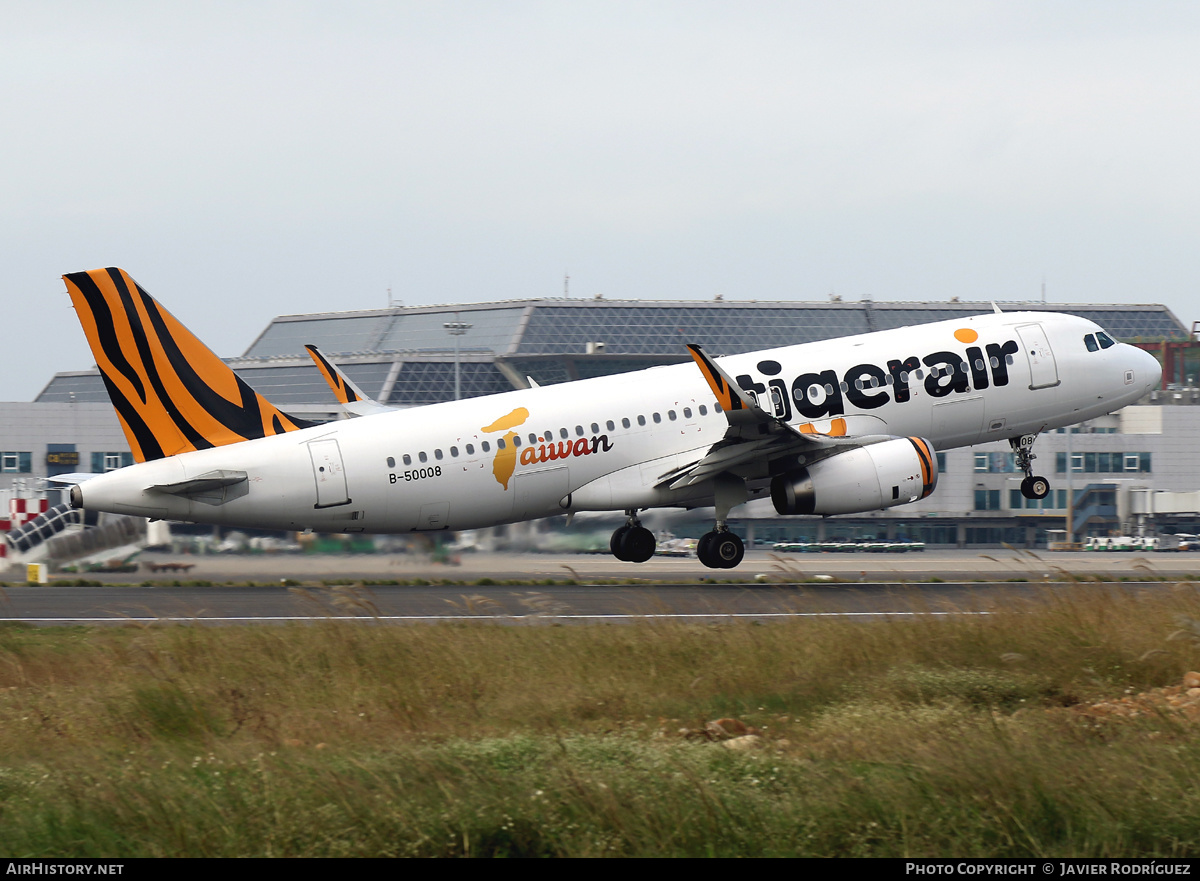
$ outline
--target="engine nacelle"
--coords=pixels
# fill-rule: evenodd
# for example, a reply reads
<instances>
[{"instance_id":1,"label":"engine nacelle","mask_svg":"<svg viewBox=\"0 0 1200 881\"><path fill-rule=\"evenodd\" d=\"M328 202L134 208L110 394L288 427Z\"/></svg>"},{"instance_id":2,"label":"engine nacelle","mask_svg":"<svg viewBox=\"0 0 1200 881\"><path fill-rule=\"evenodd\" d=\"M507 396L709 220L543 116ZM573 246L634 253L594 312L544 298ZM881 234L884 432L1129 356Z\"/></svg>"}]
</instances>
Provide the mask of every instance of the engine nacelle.
<instances>
[{"instance_id":1,"label":"engine nacelle","mask_svg":"<svg viewBox=\"0 0 1200 881\"><path fill-rule=\"evenodd\" d=\"M793 471L774 477L771 486L772 500L777 511L783 515L806 514L830 515L867 512L909 503L927 497L935 489L938 475L936 457L930 442L916 437L907 437L850 449Z\"/></svg>"}]
</instances>

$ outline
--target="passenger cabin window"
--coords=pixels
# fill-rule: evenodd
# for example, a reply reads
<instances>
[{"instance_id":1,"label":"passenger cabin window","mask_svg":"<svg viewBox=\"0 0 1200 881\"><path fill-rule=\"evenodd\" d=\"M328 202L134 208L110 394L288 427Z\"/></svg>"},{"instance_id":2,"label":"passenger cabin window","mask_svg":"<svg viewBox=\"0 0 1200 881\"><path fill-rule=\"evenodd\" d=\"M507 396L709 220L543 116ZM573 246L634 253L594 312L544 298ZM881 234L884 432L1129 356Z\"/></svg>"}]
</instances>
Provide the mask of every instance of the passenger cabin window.
<instances>
[{"instance_id":1,"label":"passenger cabin window","mask_svg":"<svg viewBox=\"0 0 1200 881\"><path fill-rule=\"evenodd\" d=\"M707 409L706 405L699 405L699 413L702 417L707 415Z\"/></svg>"},{"instance_id":2,"label":"passenger cabin window","mask_svg":"<svg viewBox=\"0 0 1200 881\"><path fill-rule=\"evenodd\" d=\"M411 465L412 460L410 454L404 454L402 458L403 464L407 466Z\"/></svg>"},{"instance_id":3,"label":"passenger cabin window","mask_svg":"<svg viewBox=\"0 0 1200 881\"><path fill-rule=\"evenodd\" d=\"M394 457L389 456L386 460L387 466L389 468L395 468L395 461Z\"/></svg>"},{"instance_id":4,"label":"passenger cabin window","mask_svg":"<svg viewBox=\"0 0 1200 881\"><path fill-rule=\"evenodd\" d=\"M615 423L611 420L606 421L606 427L608 431L615 431Z\"/></svg>"},{"instance_id":5,"label":"passenger cabin window","mask_svg":"<svg viewBox=\"0 0 1200 881\"><path fill-rule=\"evenodd\" d=\"M486 453L490 451L490 441L481 441L481 448L482 452Z\"/></svg>"},{"instance_id":6,"label":"passenger cabin window","mask_svg":"<svg viewBox=\"0 0 1200 881\"><path fill-rule=\"evenodd\" d=\"M418 453L418 458L421 463L427 462L427 454L423 451Z\"/></svg>"},{"instance_id":7,"label":"passenger cabin window","mask_svg":"<svg viewBox=\"0 0 1200 881\"><path fill-rule=\"evenodd\" d=\"M653 415L653 420L656 424L661 422L661 415L656 411Z\"/></svg>"},{"instance_id":8,"label":"passenger cabin window","mask_svg":"<svg viewBox=\"0 0 1200 881\"><path fill-rule=\"evenodd\" d=\"M628 429L631 427L631 421L626 417L621 420L623 428Z\"/></svg>"},{"instance_id":9,"label":"passenger cabin window","mask_svg":"<svg viewBox=\"0 0 1200 881\"><path fill-rule=\"evenodd\" d=\"M437 460L443 460L443 451L439 448L434 450L434 455Z\"/></svg>"},{"instance_id":10,"label":"passenger cabin window","mask_svg":"<svg viewBox=\"0 0 1200 881\"><path fill-rule=\"evenodd\" d=\"M637 422L639 426L646 426L646 421L644 415L637 415Z\"/></svg>"},{"instance_id":11,"label":"passenger cabin window","mask_svg":"<svg viewBox=\"0 0 1200 881\"><path fill-rule=\"evenodd\" d=\"M456 446L450 446L450 455L453 457L458 457L459 451Z\"/></svg>"},{"instance_id":12,"label":"passenger cabin window","mask_svg":"<svg viewBox=\"0 0 1200 881\"><path fill-rule=\"evenodd\" d=\"M469 443L465 445L465 450L467 455L473 455L475 451L474 450L474 445Z\"/></svg>"}]
</instances>

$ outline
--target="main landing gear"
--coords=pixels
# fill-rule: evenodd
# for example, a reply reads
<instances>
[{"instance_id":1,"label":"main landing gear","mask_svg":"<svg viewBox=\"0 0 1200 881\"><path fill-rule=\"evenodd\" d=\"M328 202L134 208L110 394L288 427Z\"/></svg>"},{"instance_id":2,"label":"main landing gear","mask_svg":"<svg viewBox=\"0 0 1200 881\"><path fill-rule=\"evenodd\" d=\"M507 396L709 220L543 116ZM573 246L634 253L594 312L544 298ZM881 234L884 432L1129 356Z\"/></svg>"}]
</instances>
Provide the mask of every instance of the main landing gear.
<instances>
[{"instance_id":1,"label":"main landing gear","mask_svg":"<svg viewBox=\"0 0 1200 881\"><path fill-rule=\"evenodd\" d=\"M717 569L733 569L742 561L745 551L743 541L729 530L726 522L731 508L748 500L744 479L723 472L714 479L715 529L702 537L697 544L697 557L707 567Z\"/></svg>"},{"instance_id":2,"label":"main landing gear","mask_svg":"<svg viewBox=\"0 0 1200 881\"><path fill-rule=\"evenodd\" d=\"M656 539L650 531L641 525L634 510L626 511L628 519L626 524L615 530L610 539L610 551L619 560L640 563L648 561L653 555L656 547Z\"/></svg>"},{"instance_id":3,"label":"main landing gear","mask_svg":"<svg viewBox=\"0 0 1200 881\"><path fill-rule=\"evenodd\" d=\"M698 542L696 550L698 558L706 567L732 569L742 561L745 552L742 540L721 522L716 530L705 534Z\"/></svg>"},{"instance_id":4,"label":"main landing gear","mask_svg":"<svg viewBox=\"0 0 1200 881\"><path fill-rule=\"evenodd\" d=\"M1015 455L1017 465L1025 475L1021 485L1021 491L1023 496L1028 499L1043 499L1050 493L1050 483L1045 477L1032 475L1032 460L1036 458L1032 451L1032 447L1037 435L1032 434L1008 439Z\"/></svg>"},{"instance_id":5,"label":"main landing gear","mask_svg":"<svg viewBox=\"0 0 1200 881\"><path fill-rule=\"evenodd\" d=\"M714 480L714 503L716 514L715 529L705 534L697 543L697 557L707 567L717 569L732 569L742 561L745 551L743 541L728 529L726 521L731 508L746 501L747 493L744 479L728 474L720 474ZM638 563L645 562L653 556L656 546L655 536L639 522L635 509L627 509L627 523L615 530L610 539L610 551L619 560Z\"/></svg>"}]
</instances>

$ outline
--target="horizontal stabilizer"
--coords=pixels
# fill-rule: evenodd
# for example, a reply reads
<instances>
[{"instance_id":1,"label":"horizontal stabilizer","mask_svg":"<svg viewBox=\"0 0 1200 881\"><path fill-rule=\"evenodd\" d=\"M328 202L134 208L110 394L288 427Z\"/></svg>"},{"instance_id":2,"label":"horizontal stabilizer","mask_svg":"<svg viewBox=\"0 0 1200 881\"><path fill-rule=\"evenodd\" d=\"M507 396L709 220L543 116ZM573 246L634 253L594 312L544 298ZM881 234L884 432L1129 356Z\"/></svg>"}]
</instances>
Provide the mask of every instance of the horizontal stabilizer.
<instances>
[{"instance_id":1,"label":"horizontal stabilizer","mask_svg":"<svg viewBox=\"0 0 1200 881\"><path fill-rule=\"evenodd\" d=\"M46 478L47 482L51 484L68 485L75 485L86 481L100 475L93 472L74 472L50 476Z\"/></svg>"},{"instance_id":2,"label":"horizontal stabilizer","mask_svg":"<svg viewBox=\"0 0 1200 881\"><path fill-rule=\"evenodd\" d=\"M154 491L188 497L211 493L215 490L234 485L247 481L248 477L247 472L239 471L216 470L189 479L168 484L155 485L148 488Z\"/></svg>"}]
</instances>

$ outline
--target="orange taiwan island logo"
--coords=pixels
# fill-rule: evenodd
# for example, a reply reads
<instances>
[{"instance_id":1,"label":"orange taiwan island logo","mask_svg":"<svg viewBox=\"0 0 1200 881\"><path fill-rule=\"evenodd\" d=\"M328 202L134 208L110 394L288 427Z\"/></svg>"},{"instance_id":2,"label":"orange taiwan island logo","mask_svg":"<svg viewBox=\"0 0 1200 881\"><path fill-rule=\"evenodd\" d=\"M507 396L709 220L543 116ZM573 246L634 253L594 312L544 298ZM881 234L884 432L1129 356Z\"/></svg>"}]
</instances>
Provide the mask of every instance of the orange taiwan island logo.
<instances>
[{"instance_id":1,"label":"orange taiwan island logo","mask_svg":"<svg viewBox=\"0 0 1200 881\"><path fill-rule=\"evenodd\" d=\"M497 448L493 463L493 474L497 481L506 491L519 459L520 465L528 465L607 452L613 447L607 434L594 434L589 437L580 437L573 441L565 440L555 442L548 433L544 436L535 435L537 445L530 444L520 451L519 458L516 443L518 432L511 430L527 422L530 414L526 408L519 407L480 429L485 433L506 432L497 442Z\"/></svg>"}]
</instances>

